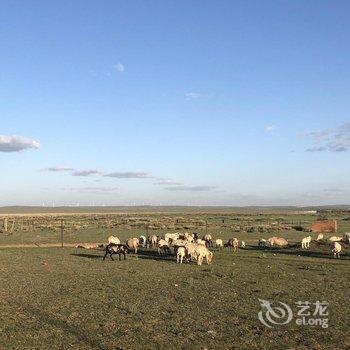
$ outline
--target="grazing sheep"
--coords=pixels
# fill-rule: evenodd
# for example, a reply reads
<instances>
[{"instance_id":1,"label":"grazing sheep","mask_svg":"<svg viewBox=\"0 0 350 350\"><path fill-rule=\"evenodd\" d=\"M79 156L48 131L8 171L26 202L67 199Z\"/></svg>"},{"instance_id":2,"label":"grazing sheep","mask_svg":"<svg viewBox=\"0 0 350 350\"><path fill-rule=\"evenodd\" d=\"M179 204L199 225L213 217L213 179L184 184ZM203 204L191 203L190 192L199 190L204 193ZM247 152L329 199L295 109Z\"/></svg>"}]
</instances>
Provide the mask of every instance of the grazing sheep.
<instances>
[{"instance_id":1,"label":"grazing sheep","mask_svg":"<svg viewBox=\"0 0 350 350\"><path fill-rule=\"evenodd\" d=\"M143 235L142 234L139 238L139 242L142 247L145 247L147 243L147 238Z\"/></svg>"},{"instance_id":2,"label":"grazing sheep","mask_svg":"<svg viewBox=\"0 0 350 350\"><path fill-rule=\"evenodd\" d=\"M187 240L189 243L193 243L194 241L194 235L193 234L189 234L187 238Z\"/></svg>"},{"instance_id":3,"label":"grazing sheep","mask_svg":"<svg viewBox=\"0 0 350 350\"><path fill-rule=\"evenodd\" d=\"M189 257L190 260L195 260L197 256L196 255L196 248L197 244L195 243L187 243L185 246L186 252L186 256Z\"/></svg>"},{"instance_id":4,"label":"grazing sheep","mask_svg":"<svg viewBox=\"0 0 350 350\"><path fill-rule=\"evenodd\" d=\"M185 233L180 233L179 235L179 239L183 240L187 240L190 235L188 232L183 232Z\"/></svg>"},{"instance_id":5,"label":"grazing sheep","mask_svg":"<svg viewBox=\"0 0 350 350\"><path fill-rule=\"evenodd\" d=\"M198 234L197 233L193 233L194 242L195 241L198 239Z\"/></svg>"},{"instance_id":6,"label":"grazing sheep","mask_svg":"<svg viewBox=\"0 0 350 350\"><path fill-rule=\"evenodd\" d=\"M111 260L114 260L112 256L114 254L118 254L119 256L119 260L121 260L121 255L125 256L124 257L124 261L126 258L126 253L130 254L130 251L127 245L123 244L117 244L111 243L106 246L105 254L103 258L104 261L106 257L109 253Z\"/></svg>"},{"instance_id":7,"label":"grazing sheep","mask_svg":"<svg viewBox=\"0 0 350 350\"><path fill-rule=\"evenodd\" d=\"M268 241L270 246L273 247L273 246L282 247L288 246L288 242L285 238L277 237L272 237L267 240Z\"/></svg>"},{"instance_id":8,"label":"grazing sheep","mask_svg":"<svg viewBox=\"0 0 350 350\"><path fill-rule=\"evenodd\" d=\"M174 240L171 244L173 244L171 245L175 247L178 246L176 247L185 246L188 242L188 241L183 239L176 239L178 240Z\"/></svg>"},{"instance_id":9,"label":"grazing sheep","mask_svg":"<svg viewBox=\"0 0 350 350\"><path fill-rule=\"evenodd\" d=\"M201 245L197 245L195 249L196 254L197 258L197 263L198 265L202 265L203 259L205 258L207 262L208 265L211 264L213 257L213 253L209 251L207 247Z\"/></svg>"},{"instance_id":10,"label":"grazing sheep","mask_svg":"<svg viewBox=\"0 0 350 350\"><path fill-rule=\"evenodd\" d=\"M206 241L201 239L197 239L196 242L196 244L206 246Z\"/></svg>"},{"instance_id":11,"label":"grazing sheep","mask_svg":"<svg viewBox=\"0 0 350 350\"><path fill-rule=\"evenodd\" d=\"M260 240L259 238L258 245L260 247L266 247L267 245L267 240L262 238Z\"/></svg>"},{"instance_id":12,"label":"grazing sheep","mask_svg":"<svg viewBox=\"0 0 350 350\"><path fill-rule=\"evenodd\" d=\"M160 255L168 253L171 253L170 248L168 242L163 239L160 239L158 243L158 254Z\"/></svg>"},{"instance_id":13,"label":"grazing sheep","mask_svg":"<svg viewBox=\"0 0 350 350\"><path fill-rule=\"evenodd\" d=\"M169 247L171 252L172 252L175 256L179 247L183 247L188 243L187 240L183 239L175 239L177 240L173 241Z\"/></svg>"},{"instance_id":14,"label":"grazing sheep","mask_svg":"<svg viewBox=\"0 0 350 350\"><path fill-rule=\"evenodd\" d=\"M139 239L137 238L132 238L128 240L127 240L126 244L128 247L130 251L134 251L135 254L137 254L138 247L139 243Z\"/></svg>"},{"instance_id":15,"label":"grazing sheep","mask_svg":"<svg viewBox=\"0 0 350 350\"><path fill-rule=\"evenodd\" d=\"M116 244L120 244L121 243L118 237L111 235L113 236L108 237L108 244L112 243Z\"/></svg>"},{"instance_id":16,"label":"grazing sheep","mask_svg":"<svg viewBox=\"0 0 350 350\"><path fill-rule=\"evenodd\" d=\"M182 247L178 247L177 252L177 263L183 264L181 263L183 263L183 259L186 255L186 251L185 247L181 246Z\"/></svg>"},{"instance_id":17,"label":"grazing sheep","mask_svg":"<svg viewBox=\"0 0 350 350\"><path fill-rule=\"evenodd\" d=\"M245 241L241 241L241 248L245 248L246 244L245 246Z\"/></svg>"},{"instance_id":18,"label":"grazing sheep","mask_svg":"<svg viewBox=\"0 0 350 350\"><path fill-rule=\"evenodd\" d=\"M215 246L218 248L222 248L223 246L223 240L221 239L216 239L215 242Z\"/></svg>"},{"instance_id":19,"label":"grazing sheep","mask_svg":"<svg viewBox=\"0 0 350 350\"><path fill-rule=\"evenodd\" d=\"M320 241L323 240L324 236L321 232L320 234L318 234L316 241Z\"/></svg>"},{"instance_id":20,"label":"grazing sheep","mask_svg":"<svg viewBox=\"0 0 350 350\"><path fill-rule=\"evenodd\" d=\"M166 233L164 236L164 240L168 243L170 243L175 240L178 239L179 239L179 234L177 233Z\"/></svg>"},{"instance_id":21,"label":"grazing sheep","mask_svg":"<svg viewBox=\"0 0 350 350\"><path fill-rule=\"evenodd\" d=\"M150 246L154 247L156 246L158 241L158 237L156 235L152 235L148 238L148 242Z\"/></svg>"},{"instance_id":22,"label":"grazing sheep","mask_svg":"<svg viewBox=\"0 0 350 350\"><path fill-rule=\"evenodd\" d=\"M230 238L224 245L224 247L229 247L229 248L231 247L234 253L235 252L236 252L238 248L239 243L237 238Z\"/></svg>"},{"instance_id":23,"label":"grazing sheep","mask_svg":"<svg viewBox=\"0 0 350 350\"><path fill-rule=\"evenodd\" d=\"M343 241L346 243L350 243L350 233L344 233L343 237Z\"/></svg>"},{"instance_id":24,"label":"grazing sheep","mask_svg":"<svg viewBox=\"0 0 350 350\"><path fill-rule=\"evenodd\" d=\"M336 242L335 241L333 247L332 252L335 259L336 257L340 258L340 253L342 249L342 245L341 247L340 243Z\"/></svg>"},{"instance_id":25,"label":"grazing sheep","mask_svg":"<svg viewBox=\"0 0 350 350\"><path fill-rule=\"evenodd\" d=\"M308 237L303 238L301 242L301 245L302 249L308 249L310 245L311 240L311 236L306 236Z\"/></svg>"},{"instance_id":26,"label":"grazing sheep","mask_svg":"<svg viewBox=\"0 0 350 350\"><path fill-rule=\"evenodd\" d=\"M333 236L329 238L329 241L332 242L340 242L342 239L342 237L337 236Z\"/></svg>"},{"instance_id":27,"label":"grazing sheep","mask_svg":"<svg viewBox=\"0 0 350 350\"><path fill-rule=\"evenodd\" d=\"M91 243L82 243L84 244L79 244L75 247L77 248L90 249L94 249L103 248L103 244Z\"/></svg>"},{"instance_id":28,"label":"grazing sheep","mask_svg":"<svg viewBox=\"0 0 350 350\"><path fill-rule=\"evenodd\" d=\"M210 247L214 246L213 245L212 236L209 234L205 234L203 238L201 239L205 241L207 246Z\"/></svg>"},{"instance_id":29,"label":"grazing sheep","mask_svg":"<svg viewBox=\"0 0 350 350\"><path fill-rule=\"evenodd\" d=\"M180 239L176 239L178 240L173 241L170 247L169 247L171 252L175 255L177 254L177 251L179 247L186 247L184 246L188 243L187 240Z\"/></svg>"}]
</instances>

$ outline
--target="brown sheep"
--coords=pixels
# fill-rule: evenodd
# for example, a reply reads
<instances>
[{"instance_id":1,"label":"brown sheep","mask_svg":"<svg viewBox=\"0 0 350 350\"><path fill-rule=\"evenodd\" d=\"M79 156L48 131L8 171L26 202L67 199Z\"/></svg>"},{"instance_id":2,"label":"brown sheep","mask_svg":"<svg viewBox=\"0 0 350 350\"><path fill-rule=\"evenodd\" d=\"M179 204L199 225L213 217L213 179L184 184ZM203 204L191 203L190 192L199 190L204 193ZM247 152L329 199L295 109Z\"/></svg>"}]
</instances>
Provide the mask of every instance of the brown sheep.
<instances>
[{"instance_id":1,"label":"brown sheep","mask_svg":"<svg viewBox=\"0 0 350 350\"><path fill-rule=\"evenodd\" d=\"M288 246L288 242L285 238L277 237L272 237L267 240L268 242L271 247L275 246L280 247L284 247Z\"/></svg>"},{"instance_id":2,"label":"brown sheep","mask_svg":"<svg viewBox=\"0 0 350 350\"><path fill-rule=\"evenodd\" d=\"M239 243L237 238L230 238L224 245L224 247L232 247L233 252L236 252L238 248Z\"/></svg>"},{"instance_id":3,"label":"brown sheep","mask_svg":"<svg viewBox=\"0 0 350 350\"><path fill-rule=\"evenodd\" d=\"M134 251L135 254L137 254L138 247L139 243L139 239L137 238L132 238L128 240L127 240L126 244L130 251Z\"/></svg>"}]
</instances>

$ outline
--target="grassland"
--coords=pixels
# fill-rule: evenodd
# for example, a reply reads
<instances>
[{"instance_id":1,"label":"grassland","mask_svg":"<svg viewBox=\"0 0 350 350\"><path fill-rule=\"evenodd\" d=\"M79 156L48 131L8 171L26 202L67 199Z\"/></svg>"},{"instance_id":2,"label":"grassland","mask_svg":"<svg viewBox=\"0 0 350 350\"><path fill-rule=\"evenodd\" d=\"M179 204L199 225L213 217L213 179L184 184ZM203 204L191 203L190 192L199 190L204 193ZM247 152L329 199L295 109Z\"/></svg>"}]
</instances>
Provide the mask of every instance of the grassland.
<instances>
[{"instance_id":1,"label":"grassland","mask_svg":"<svg viewBox=\"0 0 350 350\"><path fill-rule=\"evenodd\" d=\"M225 238L234 237L246 241L247 247L234 254L226 250L214 249L214 260L211 266L190 264L177 265L171 256L160 258L153 249L142 249L139 255L129 255L126 261L102 261L103 251L89 251L72 248L22 248L0 249L0 349L235 349L348 349L350 345L348 330L350 323L348 308L350 271L350 249L345 245L341 259L332 259L327 244L312 243L309 251L302 251L297 245L286 249L261 250L256 247L257 238L275 235L286 237L293 243L308 234L290 229L293 224L307 226L316 216L292 214L267 215L226 213L168 213L162 222L163 214L133 214L132 220L126 220L132 214L109 216L92 215L63 217L66 223L65 242L104 242L110 233L118 235L122 240L147 232L165 233L166 229L150 229L146 227L172 223L179 226L195 225L191 230L203 234L207 230L215 237ZM298 326L293 322L270 329L260 323L256 314L261 310L258 298L285 302L293 306L296 301L327 301L329 305L329 328ZM45 217L48 228L38 218L36 231L15 231L10 235L0 234L0 245L11 243L21 245L35 241L41 243L58 242L60 233L50 221L56 221L57 217ZM349 215L341 213L332 215L338 219L340 232L350 231Z\"/></svg>"}]
</instances>

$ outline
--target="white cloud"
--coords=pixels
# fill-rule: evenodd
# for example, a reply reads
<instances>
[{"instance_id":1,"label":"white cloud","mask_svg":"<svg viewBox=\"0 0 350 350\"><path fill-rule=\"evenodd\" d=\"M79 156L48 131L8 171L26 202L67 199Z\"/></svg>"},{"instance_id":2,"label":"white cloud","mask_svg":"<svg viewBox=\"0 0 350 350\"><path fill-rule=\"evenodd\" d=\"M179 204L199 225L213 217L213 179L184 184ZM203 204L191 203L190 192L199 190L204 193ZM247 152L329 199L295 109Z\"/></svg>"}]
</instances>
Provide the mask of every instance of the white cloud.
<instances>
[{"instance_id":1,"label":"white cloud","mask_svg":"<svg viewBox=\"0 0 350 350\"><path fill-rule=\"evenodd\" d=\"M338 152L342 152L350 150L350 121L340 126L339 128L331 130L331 129L315 131L309 133L305 135L313 140L314 146L311 147L305 150L308 152L319 152L323 151Z\"/></svg>"},{"instance_id":2,"label":"white cloud","mask_svg":"<svg viewBox=\"0 0 350 350\"><path fill-rule=\"evenodd\" d=\"M0 152L17 152L28 149L37 149L40 147L40 143L38 141L28 138L20 136L14 136L0 135Z\"/></svg>"},{"instance_id":3,"label":"white cloud","mask_svg":"<svg viewBox=\"0 0 350 350\"><path fill-rule=\"evenodd\" d=\"M216 187L214 186L175 186L171 187L165 187L164 189L168 190L169 191L192 191L197 192L206 191L210 191L216 189Z\"/></svg>"},{"instance_id":4,"label":"white cloud","mask_svg":"<svg viewBox=\"0 0 350 350\"><path fill-rule=\"evenodd\" d=\"M121 178L128 178L139 179L148 178L152 178L152 177L149 173L143 172L114 172L103 175L106 177Z\"/></svg>"},{"instance_id":5,"label":"white cloud","mask_svg":"<svg viewBox=\"0 0 350 350\"><path fill-rule=\"evenodd\" d=\"M325 147L310 147L312 148L308 148L307 147L306 152L321 152L327 150L327 148Z\"/></svg>"},{"instance_id":6,"label":"white cloud","mask_svg":"<svg viewBox=\"0 0 350 350\"><path fill-rule=\"evenodd\" d=\"M81 176L86 177L92 175L97 175L102 173L98 170L94 170L94 169L92 170L77 170L73 172L73 176Z\"/></svg>"},{"instance_id":7,"label":"white cloud","mask_svg":"<svg viewBox=\"0 0 350 350\"><path fill-rule=\"evenodd\" d=\"M98 194L107 193L113 193L118 191L120 189L116 187L85 187L83 188L77 188L78 191L84 193L94 193Z\"/></svg>"},{"instance_id":8,"label":"white cloud","mask_svg":"<svg viewBox=\"0 0 350 350\"><path fill-rule=\"evenodd\" d=\"M57 166L59 167L49 167L42 170L44 171L57 172L61 172L74 171L74 168L68 167L61 166L63 167Z\"/></svg>"},{"instance_id":9,"label":"white cloud","mask_svg":"<svg viewBox=\"0 0 350 350\"><path fill-rule=\"evenodd\" d=\"M190 93L186 93L185 96L186 99L191 100L189 99L194 99L198 98L202 96L200 93L194 92L188 92Z\"/></svg>"},{"instance_id":10,"label":"white cloud","mask_svg":"<svg viewBox=\"0 0 350 350\"><path fill-rule=\"evenodd\" d=\"M341 189L337 188L327 188L323 190L324 192L331 193L344 193L345 191Z\"/></svg>"},{"instance_id":11,"label":"white cloud","mask_svg":"<svg viewBox=\"0 0 350 350\"><path fill-rule=\"evenodd\" d=\"M154 185L185 185L181 182L179 182L172 179L166 178L157 178L158 182L155 182Z\"/></svg>"},{"instance_id":12,"label":"white cloud","mask_svg":"<svg viewBox=\"0 0 350 350\"><path fill-rule=\"evenodd\" d=\"M268 133L270 133L275 130L276 127L273 125L268 125L265 127L265 131Z\"/></svg>"},{"instance_id":13,"label":"white cloud","mask_svg":"<svg viewBox=\"0 0 350 350\"><path fill-rule=\"evenodd\" d=\"M68 191L76 191L80 193L84 193L103 194L112 194L120 190L116 187L77 187L75 188L61 188L61 190Z\"/></svg>"},{"instance_id":14,"label":"white cloud","mask_svg":"<svg viewBox=\"0 0 350 350\"><path fill-rule=\"evenodd\" d=\"M125 71L125 67L122 63L118 63L115 65L115 69L119 72L121 73Z\"/></svg>"}]
</instances>

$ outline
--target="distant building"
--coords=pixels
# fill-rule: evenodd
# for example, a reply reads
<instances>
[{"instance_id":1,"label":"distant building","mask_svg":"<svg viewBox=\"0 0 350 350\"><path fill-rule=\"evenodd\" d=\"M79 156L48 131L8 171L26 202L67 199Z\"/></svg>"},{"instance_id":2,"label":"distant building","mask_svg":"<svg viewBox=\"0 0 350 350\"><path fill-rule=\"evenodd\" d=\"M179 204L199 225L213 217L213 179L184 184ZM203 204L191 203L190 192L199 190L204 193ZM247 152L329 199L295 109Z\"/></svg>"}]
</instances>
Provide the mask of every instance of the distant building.
<instances>
[{"instance_id":1,"label":"distant building","mask_svg":"<svg viewBox=\"0 0 350 350\"><path fill-rule=\"evenodd\" d=\"M311 232L324 233L336 233L337 231L337 221L335 220L319 220L312 223L310 228Z\"/></svg>"}]
</instances>

